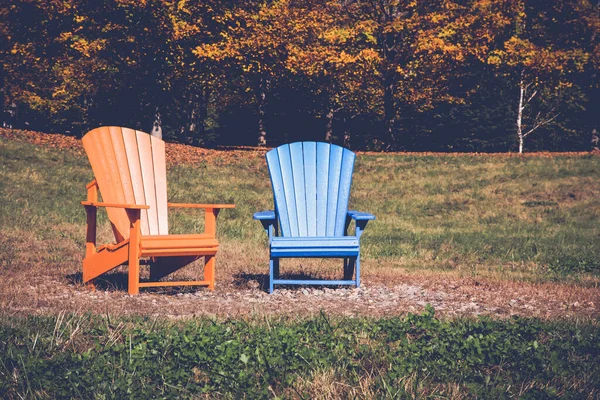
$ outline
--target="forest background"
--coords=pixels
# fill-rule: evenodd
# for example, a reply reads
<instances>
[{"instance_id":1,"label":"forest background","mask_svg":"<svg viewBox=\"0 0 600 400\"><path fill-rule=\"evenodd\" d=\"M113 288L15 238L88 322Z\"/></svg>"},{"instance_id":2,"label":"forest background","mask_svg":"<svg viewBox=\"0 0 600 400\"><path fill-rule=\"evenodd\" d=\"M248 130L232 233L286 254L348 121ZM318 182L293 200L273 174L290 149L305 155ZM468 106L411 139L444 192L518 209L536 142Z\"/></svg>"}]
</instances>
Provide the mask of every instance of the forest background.
<instances>
[{"instance_id":1,"label":"forest background","mask_svg":"<svg viewBox=\"0 0 600 400\"><path fill-rule=\"evenodd\" d=\"M600 3L587 0L544 1L540 0L279 0L275 1L75 0L11 0L0 7L0 76L4 126L70 134L78 137L98 125L120 125L160 134L167 140L204 146L225 145L273 145L296 140L320 140L338 143L354 149L424 151L474 151L481 152L590 150L598 145L600 98Z\"/></svg>"}]
</instances>

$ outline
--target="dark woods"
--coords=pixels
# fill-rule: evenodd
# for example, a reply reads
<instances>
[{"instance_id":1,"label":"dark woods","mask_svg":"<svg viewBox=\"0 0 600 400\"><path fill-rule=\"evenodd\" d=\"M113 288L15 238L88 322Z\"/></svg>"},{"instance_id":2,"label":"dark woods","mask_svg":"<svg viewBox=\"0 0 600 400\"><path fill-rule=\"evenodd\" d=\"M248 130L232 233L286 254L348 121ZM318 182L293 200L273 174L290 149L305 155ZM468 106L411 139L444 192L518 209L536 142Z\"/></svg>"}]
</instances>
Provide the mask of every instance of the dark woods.
<instances>
[{"instance_id":1,"label":"dark woods","mask_svg":"<svg viewBox=\"0 0 600 400\"><path fill-rule=\"evenodd\" d=\"M472 151L591 150L599 125L600 5L587 0L475 0L465 1L353 0L209 1L125 0L97 1L81 0L35 1L15 0L0 8L0 74L5 126L79 135L98 125L118 125L161 133L165 139L198 145L274 145L299 139L332 141L356 149L391 150Z\"/></svg>"}]
</instances>

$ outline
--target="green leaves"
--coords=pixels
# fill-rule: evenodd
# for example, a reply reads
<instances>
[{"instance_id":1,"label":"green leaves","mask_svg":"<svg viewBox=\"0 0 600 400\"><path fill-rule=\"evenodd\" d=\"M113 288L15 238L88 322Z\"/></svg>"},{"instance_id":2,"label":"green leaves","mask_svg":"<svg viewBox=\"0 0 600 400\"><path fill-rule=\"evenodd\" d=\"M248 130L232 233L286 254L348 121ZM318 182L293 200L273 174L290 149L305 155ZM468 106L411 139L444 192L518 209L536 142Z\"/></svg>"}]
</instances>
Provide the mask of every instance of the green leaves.
<instances>
[{"instance_id":1,"label":"green leaves","mask_svg":"<svg viewBox=\"0 0 600 400\"><path fill-rule=\"evenodd\" d=\"M580 396L600 389L600 328L592 325L542 322L538 320L516 318L506 321L495 321L488 318L443 321L435 318L433 307L427 306L423 313L388 319L332 319L323 314L312 320L263 324L229 321L195 320L177 324L152 322L145 320L124 320L127 327L116 341L112 330L101 317L85 317L82 323L86 331L95 333L81 339L76 346L52 347L52 334L56 321L54 317L6 318L0 325L0 398L31 397L42 391L51 397L100 397L105 398L196 397L205 393L227 397L245 397L249 398L311 396L301 385L328 371L335 384L348 389L339 395L348 396L360 387L369 389L371 396L443 394L443 387L454 387L465 396L489 398L522 396L531 398L563 396ZM539 385L535 382L551 382L551 385Z\"/></svg>"}]
</instances>

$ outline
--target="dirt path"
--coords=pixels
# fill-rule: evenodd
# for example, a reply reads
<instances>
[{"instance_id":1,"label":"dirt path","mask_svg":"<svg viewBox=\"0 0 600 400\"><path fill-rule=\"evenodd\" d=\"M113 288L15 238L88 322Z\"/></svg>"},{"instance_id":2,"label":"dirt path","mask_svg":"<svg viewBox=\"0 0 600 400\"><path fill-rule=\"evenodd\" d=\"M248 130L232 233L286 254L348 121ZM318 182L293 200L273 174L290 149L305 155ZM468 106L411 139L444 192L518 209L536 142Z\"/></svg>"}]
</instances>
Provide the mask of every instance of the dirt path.
<instances>
[{"instance_id":1,"label":"dirt path","mask_svg":"<svg viewBox=\"0 0 600 400\"><path fill-rule=\"evenodd\" d=\"M243 317L266 315L310 316L318 313L322 310L331 315L344 316L370 316L374 317L404 315L410 312L421 312L427 304L431 304L439 315L448 317L486 315L501 318L506 318L515 315L545 319L566 318L600 318L600 289L547 283L535 284L520 282L478 280L429 276L421 277L409 274L395 277L392 282L380 283L381 279L366 279L361 288L303 288L281 289L270 295L258 287L258 282L252 280L242 285L232 282L221 282L213 293L203 288L189 292L172 291L144 292L137 296L128 296L123 288L110 288L92 291L78 284L41 278L33 278L28 286L12 285L10 278L0 283L0 308L9 314L54 314L62 311L107 314L157 316L171 318L182 318L198 316Z\"/></svg>"}]
</instances>

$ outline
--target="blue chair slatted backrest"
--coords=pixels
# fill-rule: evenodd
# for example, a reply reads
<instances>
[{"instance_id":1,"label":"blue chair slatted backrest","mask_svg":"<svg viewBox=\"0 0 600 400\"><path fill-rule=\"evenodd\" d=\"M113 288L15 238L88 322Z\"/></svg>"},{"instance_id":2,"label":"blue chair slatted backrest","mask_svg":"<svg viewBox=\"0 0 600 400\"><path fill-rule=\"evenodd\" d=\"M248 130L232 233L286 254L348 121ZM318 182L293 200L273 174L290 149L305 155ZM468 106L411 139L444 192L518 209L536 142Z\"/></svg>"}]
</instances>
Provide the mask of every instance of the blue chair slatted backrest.
<instances>
[{"instance_id":1,"label":"blue chair slatted backrest","mask_svg":"<svg viewBox=\"0 0 600 400\"><path fill-rule=\"evenodd\" d=\"M344 236L345 226L355 157L354 153L339 146L320 142L297 142L280 146L268 152L266 157L273 189L276 210L281 230L281 237L327 237Z\"/></svg>"}]
</instances>

